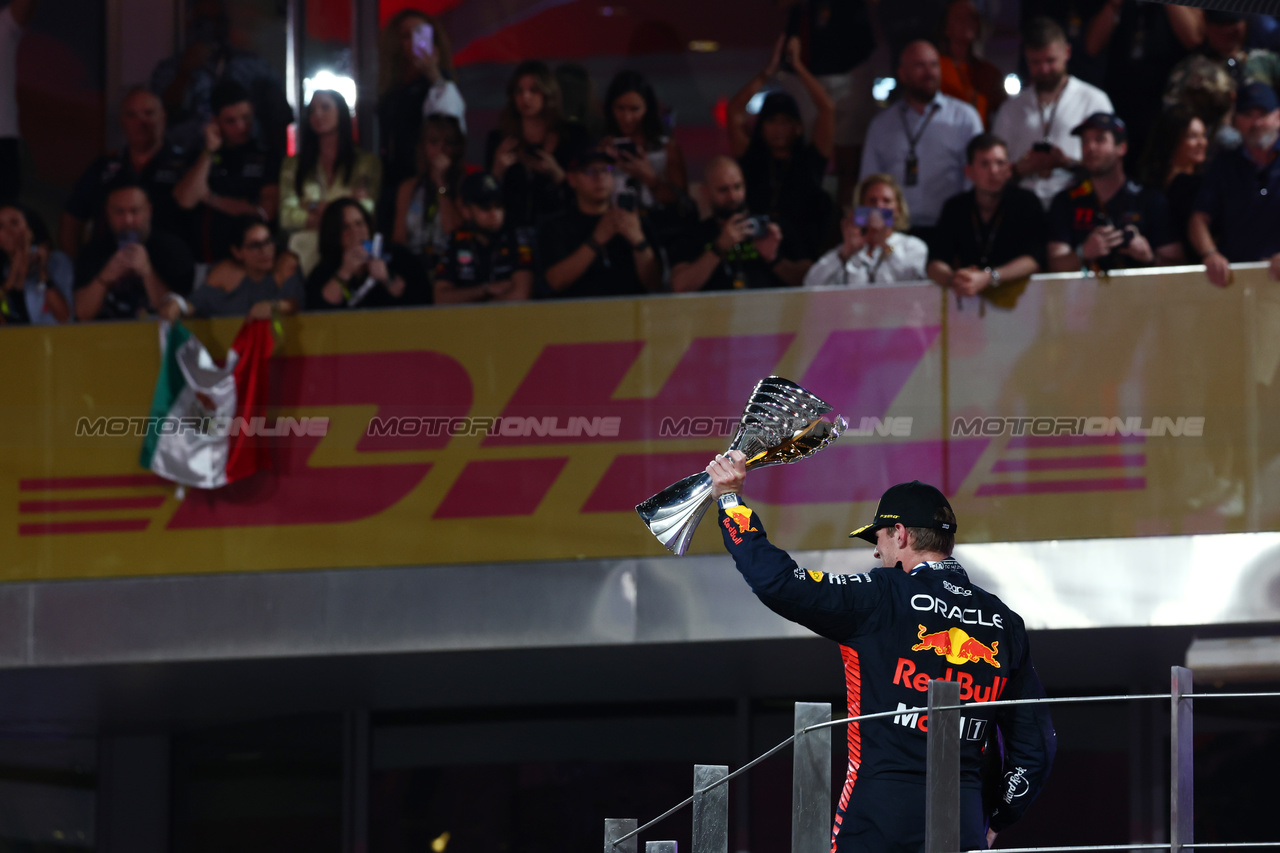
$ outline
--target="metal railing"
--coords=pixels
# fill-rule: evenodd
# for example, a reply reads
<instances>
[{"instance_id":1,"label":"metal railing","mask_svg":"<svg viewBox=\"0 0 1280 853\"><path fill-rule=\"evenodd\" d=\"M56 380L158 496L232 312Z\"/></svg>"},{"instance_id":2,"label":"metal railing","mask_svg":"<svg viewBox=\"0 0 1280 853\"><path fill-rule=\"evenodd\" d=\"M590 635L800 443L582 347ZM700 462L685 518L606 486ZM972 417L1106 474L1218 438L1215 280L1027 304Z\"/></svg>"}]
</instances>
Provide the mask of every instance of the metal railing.
<instances>
[{"instance_id":1,"label":"metal railing","mask_svg":"<svg viewBox=\"0 0 1280 853\"><path fill-rule=\"evenodd\" d=\"M832 720L830 703L796 703L794 734L731 773L724 765L695 765L693 795L642 825L634 818L605 820L604 853L637 853L639 835L687 807L693 805L692 853L728 853L728 782L793 744L793 765L791 853L829 853L831 846L831 728L838 725L923 713L929 716L926 753L925 853L960 853L960 712L969 706L959 702L960 683L935 679L929 682L927 705ZM1191 669L1173 666L1169 693L1002 700L981 703L983 708L1029 704L1054 704L1160 700L1170 701L1170 842L1097 845L1000 848L1001 853L1074 853L1078 851L1149 850L1189 851L1199 849L1280 848L1280 841L1194 843L1193 699L1276 698L1279 692L1194 693ZM648 841L645 853L677 853L675 841Z\"/></svg>"}]
</instances>

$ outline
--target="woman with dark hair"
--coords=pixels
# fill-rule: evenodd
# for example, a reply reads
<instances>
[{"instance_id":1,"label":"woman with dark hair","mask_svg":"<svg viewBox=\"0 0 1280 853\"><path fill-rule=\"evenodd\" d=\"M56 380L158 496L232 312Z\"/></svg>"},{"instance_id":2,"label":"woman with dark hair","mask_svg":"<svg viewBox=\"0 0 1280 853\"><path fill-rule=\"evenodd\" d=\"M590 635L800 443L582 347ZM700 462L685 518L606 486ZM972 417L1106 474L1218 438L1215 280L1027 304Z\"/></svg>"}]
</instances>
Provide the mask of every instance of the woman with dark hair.
<instances>
[{"instance_id":1,"label":"woman with dark hair","mask_svg":"<svg viewBox=\"0 0 1280 853\"><path fill-rule=\"evenodd\" d=\"M800 286L808 269L821 253L831 209L831 199L820 186L834 148L834 104L826 91L801 62L799 38L781 38L767 67L734 96L728 107L728 125L731 146L740 163L746 185L747 206L753 215L768 215L782 230L783 242L775 272L787 285ZM773 91L765 97L750 133L747 129L747 105L779 69L784 50L792 68L817 108L811 141L805 139L798 102L784 91Z\"/></svg>"},{"instance_id":2,"label":"woman with dark hair","mask_svg":"<svg viewBox=\"0 0 1280 853\"><path fill-rule=\"evenodd\" d=\"M435 262L433 255L444 248L450 235L459 225L456 203L459 187L465 171L464 158L466 141L457 119L450 115L437 114L427 117L423 125L417 173L402 181L398 189L393 229L393 241L404 246L415 255L426 257L426 269L433 269Z\"/></svg>"},{"instance_id":3,"label":"woman with dark hair","mask_svg":"<svg viewBox=\"0 0 1280 853\"><path fill-rule=\"evenodd\" d=\"M289 248L298 254L304 271L310 271L318 259L316 230L328 204L337 199L351 197L371 212L379 193L381 181L381 165L377 155L356 149L350 110L342 94L332 90L317 90L313 95L301 124L297 155L284 160L280 176L280 224L283 229L290 232Z\"/></svg>"},{"instance_id":4,"label":"woman with dark hair","mask_svg":"<svg viewBox=\"0 0 1280 853\"><path fill-rule=\"evenodd\" d=\"M548 65L531 59L517 66L508 83L506 103L500 115L498 127L486 139L485 166L501 184L508 223L517 230L533 228L546 215L559 211L566 203L565 181L569 158L582 146L585 134L579 125L564 123L559 86Z\"/></svg>"},{"instance_id":5,"label":"woman with dark hair","mask_svg":"<svg viewBox=\"0 0 1280 853\"><path fill-rule=\"evenodd\" d=\"M306 305L309 310L399 306L425 303L428 294L421 261L402 246L379 247L374 237L374 222L366 207L352 198L340 198L329 204L321 218L319 229L319 261L306 280Z\"/></svg>"},{"instance_id":6,"label":"woman with dark hair","mask_svg":"<svg viewBox=\"0 0 1280 853\"><path fill-rule=\"evenodd\" d=\"M1142 161L1142 181L1144 185L1162 191L1167 197L1170 223L1177 238L1188 253L1187 257L1197 257L1187 238L1187 227L1200 188L1209 145L1207 124L1189 107L1181 104L1163 112L1158 116L1148 137L1148 142Z\"/></svg>"},{"instance_id":7,"label":"woman with dark hair","mask_svg":"<svg viewBox=\"0 0 1280 853\"><path fill-rule=\"evenodd\" d=\"M379 201L378 218L384 231L391 231L397 191L402 182L417 174L419 144L424 117L434 114L455 116L464 134L466 104L456 84L450 39L433 17L416 9L403 9L391 18L381 33L379 48L379 89L378 112L380 155L384 168L382 197Z\"/></svg>"},{"instance_id":8,"label":"woman with dark hair","mask_svg":"<svg viewBox=\"0 0 1280 853\"><path fill-rule=\"evenodd\" d=\"M48 230L35 212L15 203L0 204L0 253L3 264L0 271L4 284L0 296L0 324L22 324L47 325L69 322L71 318L73 267L71 260L62 252L52 250Z\"/></svg>"},{"instance_id":9,"label":"woman with dark hair","mask_svg":"<svg viewBox=\"0 0 1280 853\"><path fill-rule=\"evenodd\" d=\"M619 192L629 189L637 194L640 210L650 210L656 206L675 204L687 192L688 182L683 153L679 145L665 131L653 87L641 73L624 69L614 77L606 93L604 105L605 117L606 149L616 160L615 178Z\"/></svg>"}]
</instances>

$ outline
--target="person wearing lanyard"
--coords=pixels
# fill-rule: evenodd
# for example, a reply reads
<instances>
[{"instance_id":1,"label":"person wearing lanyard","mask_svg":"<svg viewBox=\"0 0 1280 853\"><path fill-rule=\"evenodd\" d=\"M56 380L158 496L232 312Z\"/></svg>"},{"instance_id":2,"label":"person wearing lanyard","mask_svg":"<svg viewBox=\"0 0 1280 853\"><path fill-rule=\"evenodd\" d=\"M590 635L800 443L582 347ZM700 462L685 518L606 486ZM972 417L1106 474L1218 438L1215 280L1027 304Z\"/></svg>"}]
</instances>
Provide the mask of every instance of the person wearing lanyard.
<instances>
[{"instance_id":1,"label":"person wearing lanyard","mask_svg":"<svg viewBox=\"0 0 1280 853\"><path fill-rule=\"evenodd\" d=\"M1067 73L1071 48L1061 27L1049 18L1039 17L1028 22L1024 29L1022 44L1031 84L1002 106L991 125L992 132L1006 141L1015 179L1025 188L1034 192L1047 210L1055 194L1070 185L1081 154L1079 139L1071 135L1071 130L1095 112L1113 113L1112 102L1105 92Z\"/></svg>"},{"instance_id":2,"label":"person wearing lanyard","mask_svg":"<svg viewBox=\"0 0 1280 853\"><path fill-rule=\"evenodd\" d=\"M927 42L916 40L903 49L898 71L903 99L898 104L882 112L871 123L865 143L861 167L862 178L877 173L889 173L902 183L906 201L913 213L914 234L925 237L937 222L943 200L966 188L964 173L966 143L983 131L981 118L973 106L939 93L941 76L937 49Z\"/></svg>"},{"instance_id":3,"label":"person wearing lanyard","mask_svg":"<svg viewBox=\"0 0 1280 853\"><path fill-rule=\"evenodd\" d=\"M928 256L928 247L921 239L905 233L910 225L910 213L903 199L903 191L892 175L881 173L865 177L854 194L858 208L848 210L841 223L842 243L825 254L809 271L804 280L805 287L825 285L865 285L907 282L926 284L925 267Z\"/></svg>"},{"instance_id":4,"label":"person wearing lanyard","mask_svg":"<svg viewBox=\"0 0 1280 853\"><path fill-rule=\"evenodd\" d=\"M946 200L930 249L928 276L941 286L953 289L957 298L982 294L989 298L1005 283L1032 275L1044 269L1047 234L1046 216L1036 196L1029 191L1010 184L1011 169L1005 141L993 134L985 133L971 140L967 148L966 176L974 185L974 189Z\"/></svg>"}]
</instances>

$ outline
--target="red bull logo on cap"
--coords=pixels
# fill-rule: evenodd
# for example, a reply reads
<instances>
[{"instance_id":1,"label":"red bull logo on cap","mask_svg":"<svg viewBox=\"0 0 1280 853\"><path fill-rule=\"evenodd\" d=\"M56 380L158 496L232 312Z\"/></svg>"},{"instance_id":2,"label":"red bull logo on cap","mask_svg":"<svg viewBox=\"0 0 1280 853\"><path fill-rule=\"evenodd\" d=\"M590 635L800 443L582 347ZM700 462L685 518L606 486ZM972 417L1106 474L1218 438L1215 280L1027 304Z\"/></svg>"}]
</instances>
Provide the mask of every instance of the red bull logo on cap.
<instances>
[{"instance_id":1,"label":"red bull logo on cap","mask_svg":"<svg viewBox=\"0 0 1280 853\"><path fill-rule=\"evenodd\" d=\"M947 661L954 664L985 662L996 668L1001 668L996 658L999 642L994 640L989 647L968 634L962 628L954 627L947 630L926 634L926 627L920 623L918 634L919 642L911 647L911 651L924 651L931 650L937 655L946 657Z\"/></svg>"}]
</instances>

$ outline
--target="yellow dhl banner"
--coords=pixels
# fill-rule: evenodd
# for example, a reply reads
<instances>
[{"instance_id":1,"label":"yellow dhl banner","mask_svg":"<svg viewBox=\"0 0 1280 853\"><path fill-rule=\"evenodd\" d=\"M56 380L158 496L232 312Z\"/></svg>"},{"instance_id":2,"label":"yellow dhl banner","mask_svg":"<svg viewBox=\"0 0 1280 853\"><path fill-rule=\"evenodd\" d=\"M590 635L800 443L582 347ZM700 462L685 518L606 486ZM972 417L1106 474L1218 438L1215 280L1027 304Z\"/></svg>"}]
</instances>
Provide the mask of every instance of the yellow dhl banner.
<instances>
[{"instance_id":1,"label":"yellow dhl banner","mask_svg":"<svg viewBox=\"0 0 1280 853\"><path fill-rule=\"evenodd\" d=\"M155 324L133 323L2 330L0 346L8 372L0 415L5 580L642 556L666 553L633 513L635 504L703 466L727 444L754 382L771 373L791 378L831 403L852 424L848 433L812 459L751 473L746 494L775 541L790 549L852 548L846 532L870 519L880 492L893 483L917 478L942 486L957 509L960 542L1087 538L1275 529L1280 509L1265 502L1264 473L1280 456L1274 372L1280 359L1276 286L1254 269L1217 291L1198 273L1032 282L1011 310L954 298L931 286L775 292L311 315L288 319L271 371L273 403L265 419L220 427L253 430L272 446L273 469L217 491L178 493L137 464L145 430L191 428L146 420L160 360ZM239 320L192 323L192 330L218 355L227 351ZM715 524L704 524L690 550L709 553L721 548Z\"/></svg>"}]
</instances>

